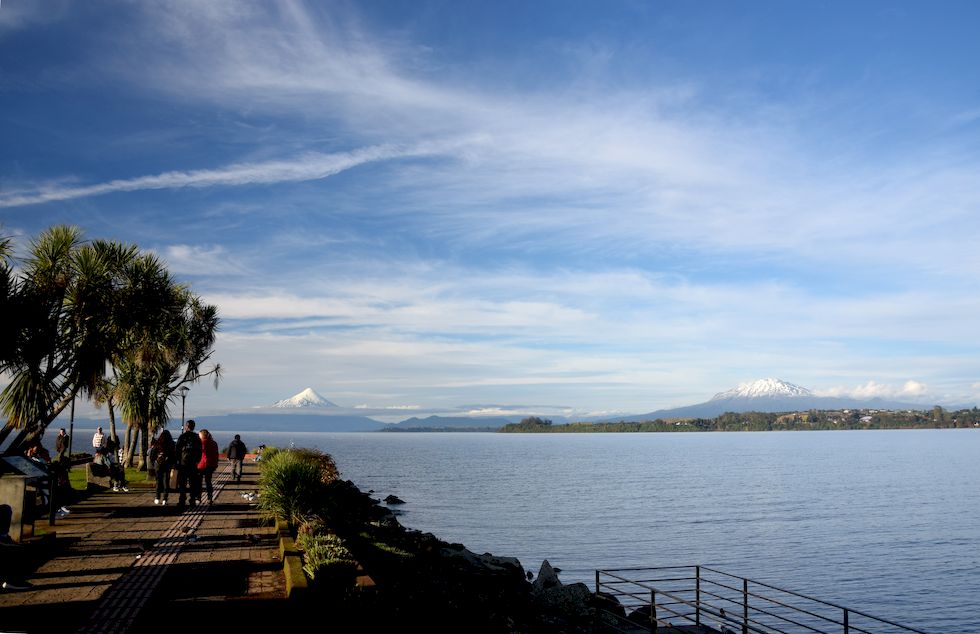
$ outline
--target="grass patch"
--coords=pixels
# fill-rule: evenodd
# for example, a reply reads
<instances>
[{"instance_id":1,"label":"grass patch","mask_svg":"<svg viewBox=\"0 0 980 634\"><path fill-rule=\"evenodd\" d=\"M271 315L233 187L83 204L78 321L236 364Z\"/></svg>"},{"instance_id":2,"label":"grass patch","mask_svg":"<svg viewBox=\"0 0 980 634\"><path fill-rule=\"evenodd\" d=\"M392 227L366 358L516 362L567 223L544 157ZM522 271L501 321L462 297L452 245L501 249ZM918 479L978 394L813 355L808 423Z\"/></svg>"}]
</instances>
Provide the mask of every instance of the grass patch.
<instances>
[{"instance_id":1,"label":"grass patch","mask_svg":"<svg viewBox=\"0 0 980 634\"><path fill-rule=\"evenodd\" d=\"M384 542L376 541L371 544L376 548L390 554L405 558L409 558L414 556L413 554L397 547Z\"/></svg>"},{"instance_id":2,"label":"grass patch","mask_svg":"<svg viewBox=\"0 0 980 634\"><path fill-rule=\"evenodd\" d=\"M146 471L141 471L134 467L130 467L125 470L126 476L126 480L129 486L144 487L150 487L155 486L155 478L151 478ZM87 487L86 464L73 466L69 472L69 482L72 488L77 491L86 491Z\"/></svg>"}]
</instances>

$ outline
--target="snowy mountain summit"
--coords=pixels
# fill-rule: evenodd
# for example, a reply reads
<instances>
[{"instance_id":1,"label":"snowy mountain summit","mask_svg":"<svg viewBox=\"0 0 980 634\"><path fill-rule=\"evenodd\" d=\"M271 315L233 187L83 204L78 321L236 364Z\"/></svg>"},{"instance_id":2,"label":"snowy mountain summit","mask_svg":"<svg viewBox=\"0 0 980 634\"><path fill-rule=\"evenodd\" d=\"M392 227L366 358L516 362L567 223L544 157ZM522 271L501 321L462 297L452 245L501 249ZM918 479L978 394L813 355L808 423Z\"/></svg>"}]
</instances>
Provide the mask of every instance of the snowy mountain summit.
<instances>
[{"instance_id":1,"label":"snowy mountain summit","mask_svg":"<svg viewBox=\"0 0 980 634\"><path fill-rule=\"evenodd\" d=\"M271 406L274 408L316 408L337 407L337 405L324 398L311 388L307 388L288 399L278 401Z\"/></svg>"},{"instance_id":2,"label":"snowy mountain summit","mask_svg":"<svg viewBox=\"0 0 980 634\"><path fill-rule=\"evenodd\" d=\"M738 398L780 398L813 397L812 392L805 388L774 378L766 378L749 382L741 383L735 388L714 395L711 400L726 400Z\"/></svg>"}]
</instances>

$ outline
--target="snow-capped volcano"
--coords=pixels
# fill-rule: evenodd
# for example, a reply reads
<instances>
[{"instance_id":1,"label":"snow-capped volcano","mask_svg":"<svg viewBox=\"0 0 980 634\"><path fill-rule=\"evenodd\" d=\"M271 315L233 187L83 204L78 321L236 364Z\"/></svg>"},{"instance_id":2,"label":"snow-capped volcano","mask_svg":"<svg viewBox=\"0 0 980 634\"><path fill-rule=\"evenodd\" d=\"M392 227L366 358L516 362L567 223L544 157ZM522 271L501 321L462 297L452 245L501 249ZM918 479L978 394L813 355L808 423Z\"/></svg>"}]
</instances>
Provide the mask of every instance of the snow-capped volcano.
<instances>
[{"instance_id":1,"label":"snow-capped volcano","mask_svg":"<svg viewBox=\"0 0 980 634\"><path fill-rule=\"evenodd\" d=\"M311 388L307 388L290 398L276 402L271 406L274 408L318 408L337 407L337 405L324 398Z\"/></svg>"},{"instance_id":2,"label":"snow-capped volcano","mask_svg":"<svg viewBox=\"0 0 980 634\"><path fill-rule=\"evenodd\" d=\"M710 400L725 400L737 398L776 398L813 397L812 392L805 388L775 378L765 378L743 383L734 388L714 395Z\"/></svg>"}]
</instances>

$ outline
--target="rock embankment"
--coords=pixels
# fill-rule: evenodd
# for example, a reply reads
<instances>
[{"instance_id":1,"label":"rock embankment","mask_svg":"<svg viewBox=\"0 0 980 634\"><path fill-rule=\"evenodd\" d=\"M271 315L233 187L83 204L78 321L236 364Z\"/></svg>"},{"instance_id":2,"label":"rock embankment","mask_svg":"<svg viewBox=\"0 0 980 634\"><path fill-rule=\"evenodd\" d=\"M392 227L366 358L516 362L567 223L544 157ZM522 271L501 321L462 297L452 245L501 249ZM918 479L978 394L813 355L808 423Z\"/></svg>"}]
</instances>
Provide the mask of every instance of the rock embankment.
<instances>
[{"instance_id":1,"label":"rock embankment","mask_svg":"<svg viewBox=\"0 0 980 634\"><path fill-rule=\"evenodd\" d=\"M369 588L350 588L320 579L314 580L312 597L321 607L329 605L332 615L356 620L365 632L390 627L418 627L428 631L507 632L590 632L593 628L596 599L585 583L563 584L548 561L543 561L536 577L524 569L516 558L474 553L461 544L446 542L431 534L404 528L392 512L348 481L338 481L330 484L326 526L339 536L375 585ZM319 584L324 592L315 591Z\"/></svg>"}]
</instances>

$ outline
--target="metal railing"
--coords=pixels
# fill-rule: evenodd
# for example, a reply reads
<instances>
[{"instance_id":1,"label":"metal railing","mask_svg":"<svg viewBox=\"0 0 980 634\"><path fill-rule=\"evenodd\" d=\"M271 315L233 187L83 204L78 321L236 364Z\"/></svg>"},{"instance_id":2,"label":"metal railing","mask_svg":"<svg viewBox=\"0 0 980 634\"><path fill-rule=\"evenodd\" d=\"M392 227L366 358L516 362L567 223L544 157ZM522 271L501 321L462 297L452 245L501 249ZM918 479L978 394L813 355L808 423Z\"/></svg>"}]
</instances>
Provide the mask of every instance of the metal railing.
<instances>
[{"instance_id":1,"label":"metal railing","mask_svg":"<svg viewBox=\"0 0 980 634\"><path fill-rule=\"evenodd\" d=\"M604 605L598 617L606 630L616 632L657 631L658 627L667 632L719 632L735 634L787 634L794 633L835 634L900 634L909 632L925 634L919 630L832 603L704 566L683 566L628 568L595 571L596 593Z\"/></svg>"}]
</instances>

